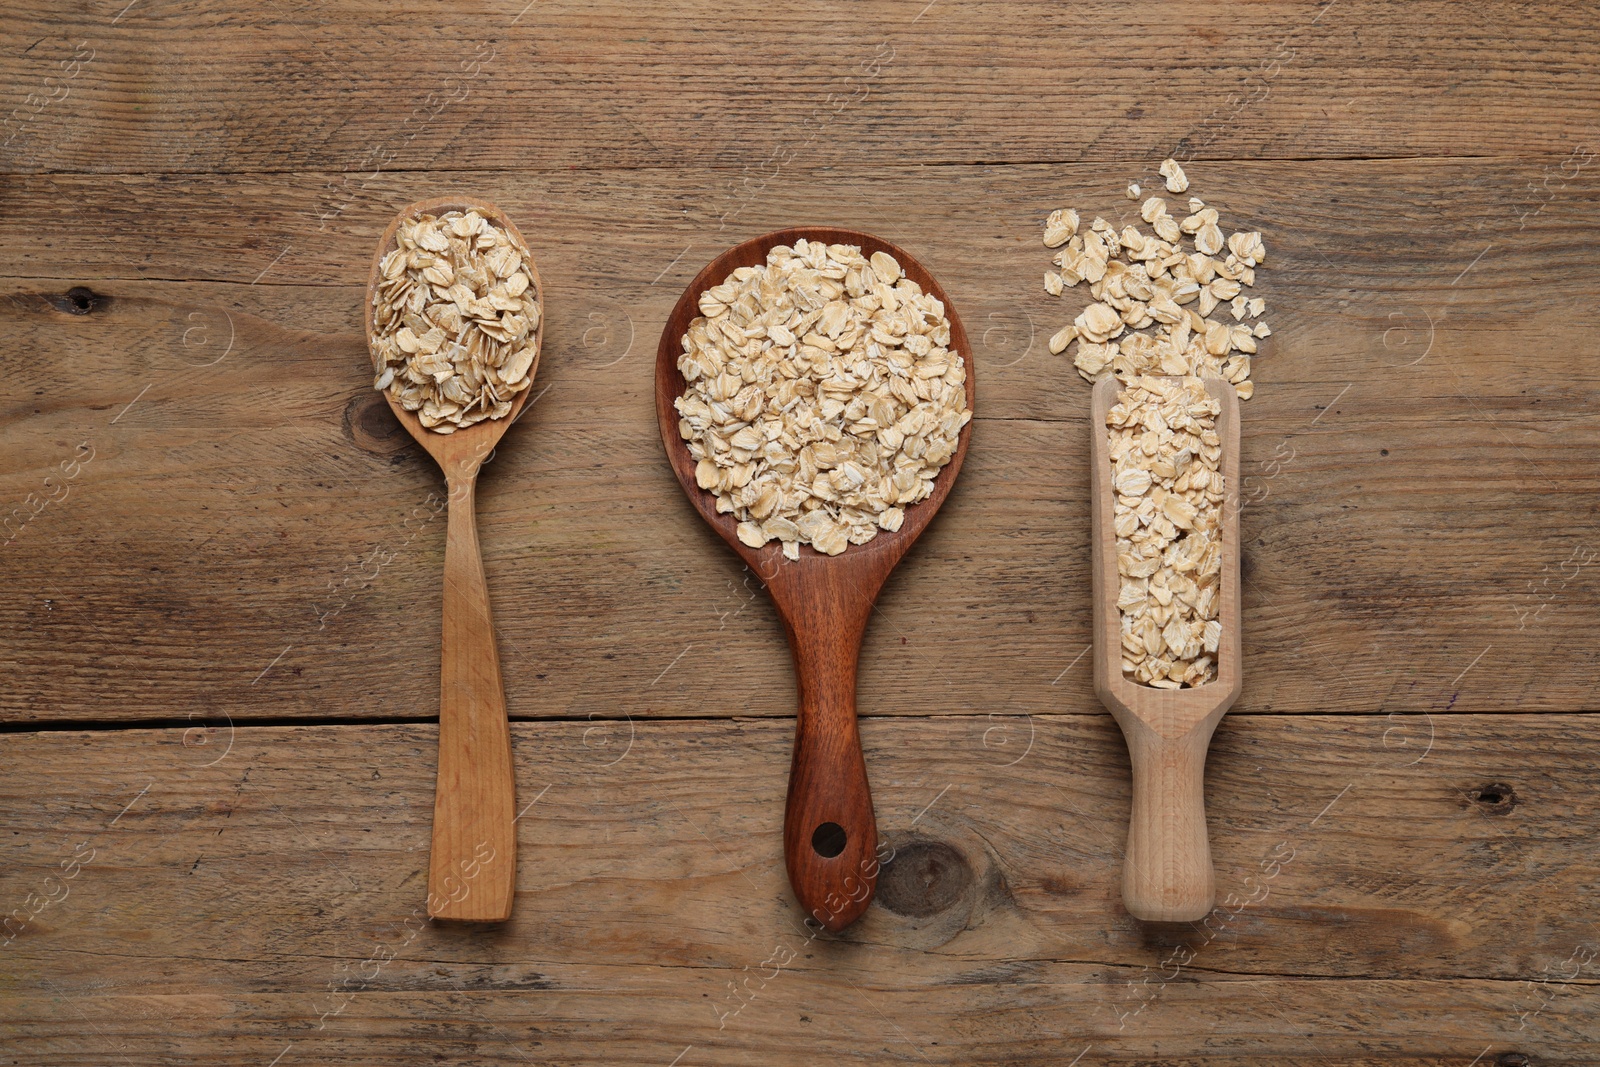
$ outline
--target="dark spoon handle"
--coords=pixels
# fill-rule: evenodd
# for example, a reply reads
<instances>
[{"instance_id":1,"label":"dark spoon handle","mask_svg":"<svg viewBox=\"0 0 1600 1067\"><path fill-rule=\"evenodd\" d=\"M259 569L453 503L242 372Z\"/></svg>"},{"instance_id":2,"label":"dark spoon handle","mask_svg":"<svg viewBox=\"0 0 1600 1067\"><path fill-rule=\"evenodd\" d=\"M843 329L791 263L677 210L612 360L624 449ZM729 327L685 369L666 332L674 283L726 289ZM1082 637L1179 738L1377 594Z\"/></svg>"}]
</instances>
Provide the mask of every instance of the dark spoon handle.
<instances>
[{"instance_id":1,"label":"dark spoon handle","mask_svg":"<svg viewBox=\"0 0 1600 1067\"><path fill-rule=\"evenodd\" d=\"M860 643L865 623L865 612L859 619L833 620L790 631L798 684L799 704L785 819L785 851L790 882L806 914L831 931L841 930L855 920L871 902L878 874L876 823L857 724L855 694Z\"/></svg>"}]
</instances>

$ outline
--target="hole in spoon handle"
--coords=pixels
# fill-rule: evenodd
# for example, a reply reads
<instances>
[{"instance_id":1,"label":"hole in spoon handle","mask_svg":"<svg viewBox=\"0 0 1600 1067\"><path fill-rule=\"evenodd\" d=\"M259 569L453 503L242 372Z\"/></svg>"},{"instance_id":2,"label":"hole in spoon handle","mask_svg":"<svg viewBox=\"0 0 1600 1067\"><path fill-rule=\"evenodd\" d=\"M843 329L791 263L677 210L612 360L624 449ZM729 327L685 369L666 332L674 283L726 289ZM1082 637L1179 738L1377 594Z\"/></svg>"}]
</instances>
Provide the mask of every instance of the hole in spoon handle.
<instances>
[{"instance_id":1,"label":"hole in spoon handle","mask_svg":"<svg viewBox=\"0 0 1600 1067\"><path fill-rule=\"evenodd\" d=\"M848 843L848 833L839 824L832 822L823 822L813 832L811 840L813 851L820 857L831 859L841 854Z\"/></svg>"},{"instance_id":2,"label":"hole in spoon handle","mask_svg":"<svg viewBox=\"0 0 1600 1067\"><path fill-rule=\"evenodd\" d=\"M859 632L853 642L825 629L821 635L796 637L795 657L799 683L799 704L785 820L785 850L790 883L805 913L831 931L841 930L855 920L868 906L875 890L878 873L876 824L856 719L855 690Z\"/></svg>"}]
</instances>

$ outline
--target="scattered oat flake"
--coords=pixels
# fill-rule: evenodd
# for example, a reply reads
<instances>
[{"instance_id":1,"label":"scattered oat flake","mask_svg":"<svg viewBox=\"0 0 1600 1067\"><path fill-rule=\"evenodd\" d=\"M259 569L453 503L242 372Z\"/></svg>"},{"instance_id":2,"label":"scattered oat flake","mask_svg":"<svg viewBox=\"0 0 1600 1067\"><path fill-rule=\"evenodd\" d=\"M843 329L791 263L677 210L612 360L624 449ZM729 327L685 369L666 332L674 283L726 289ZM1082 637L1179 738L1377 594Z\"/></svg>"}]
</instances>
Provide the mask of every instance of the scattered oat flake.
<instances>
[{"instance_id":1,"label":"scattered oat flake","mask_svg":"<svg viewBox=\"0 0 1600 1067\"><path fill-rule=\"evenodd\" d=\"M1151 195L1140 204L1140 218L1151 230L1130 224L1118 229L1103 217L1094 217L1086 232L1079 232L1079 211L1061 208L1046 221L1047 241L1056 250L1044 284L1051 296L1087 283L1091 303L1049 339L1051 354L1069 353L1075 368L1091 383L1112 374L1125 381L1144 374L1221 377L1239 387L1248 385L1257 341L1272 334L1261 317L1267 307L1264 298L1246 296L1242 290L1255 286L1257 269L1265 262L1265 248L1259 231L1239 231L1224 239L1219 212L1194 195L1187 199L1189 214L1180 219L1169 214L1166 199ZM1161 166L1170 190L1187 191L1187 179L1173 159ZM1248 398L1254 390L1240 387L1240 398Z\"/></svg>"},{"instance_id":2,"label":"scattered oat flake","mask_svg":"<svg viewBox=\"0 0 1600 1067\"><path fill-rule=\"evenodd\" d=\"M1068 324L1050 338L1048 346L1052 354L1059 354L1072 342L1077 335L1076 325Z\"/></svg>"},{"instance_id":3,"label":"scattered oat flake","mask_svg":"<svg viewBox=\"0 0 1600 1067\"><path fill-rule=\"evenodd\" d=\"M1069 209L1053 211L1046 221L1043 240L1047 247L1055 248L1065 243L1075 235L1079 224L1079 219L1076 211Z\"/></svg>"},{"instance_id":4,"label":"scattered oat flake","mask_svg":"<svg viewBox=\"0 0 1600 1067\"><path fill-rule=\"evenodd\" d=\"M1167 191L1174 193L1184 193L1188 188L1188 181L1184 172L1174 158L1168 158L1160 165L1159 172L1164 178Z\"/></svg>"}]
</instances>

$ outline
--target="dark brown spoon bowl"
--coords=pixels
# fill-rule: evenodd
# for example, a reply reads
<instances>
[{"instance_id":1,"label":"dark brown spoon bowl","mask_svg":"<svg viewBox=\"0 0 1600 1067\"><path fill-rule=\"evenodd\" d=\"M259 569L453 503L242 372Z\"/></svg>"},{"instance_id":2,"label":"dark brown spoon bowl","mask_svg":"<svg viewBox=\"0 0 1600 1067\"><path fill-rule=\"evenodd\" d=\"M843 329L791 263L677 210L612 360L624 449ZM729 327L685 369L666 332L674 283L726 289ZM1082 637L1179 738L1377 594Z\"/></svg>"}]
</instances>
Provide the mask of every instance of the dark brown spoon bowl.
<instances>
[{"instance_id":1,"label":"dark brown spoon bowl","mask_svg":"<svg viewBox=\"0 0 1600 1067\"><path fill-rule=\"evenodd\" d=\"M967 409L973 410L975 393L971 345L948 295L922 264L901 248L861 231L826 227L798 227L776 231L735 246L705 265L680 297L660 337L656 370L656 404L661 434L670 463L692 505L766 585L788 634L796 671L799 703L785 821L785 853L790 882L803 909L829 930L841 930L863 913L874 894L879 867L876 826L856 719L855 694L860 643L874 603L887 577L943 504L961 468L972 430L971 420L962 430L953 456L937 476L930 497L906 508L902 527L831 557L802 544L797 561L784 559L779 541L754 550L738 540L734 515L717 513L715 496L697 485L693 458L679 432L675 401L686 387L677 363L689 324L698 314L699 295L721 282L737 267L763 265L770 249L802 239L858 246L867 257L882 250L895 258L906 275L943 303L951 326L951 348L965 359Z\"/></svg>"}]
</instances>

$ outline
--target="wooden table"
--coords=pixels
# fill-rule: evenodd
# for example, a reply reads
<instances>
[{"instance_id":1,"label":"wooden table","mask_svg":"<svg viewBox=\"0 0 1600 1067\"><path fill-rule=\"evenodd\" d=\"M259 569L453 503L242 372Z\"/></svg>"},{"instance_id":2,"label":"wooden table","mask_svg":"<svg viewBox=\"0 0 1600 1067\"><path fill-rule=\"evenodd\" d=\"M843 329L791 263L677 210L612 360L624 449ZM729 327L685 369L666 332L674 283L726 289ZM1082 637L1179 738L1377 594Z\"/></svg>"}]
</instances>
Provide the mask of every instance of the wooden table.
<instances>
[{"instance_id":1,"label":"wooden table","mask_svg":"<svg viewBox=\"0 0 1600 1067\"><path fill-rule=\"evenodd\" d=\"M15 1064L1230 1064L1578 1065L1600 1059L1596 666L1600 243L1600 28L1583 6L1415 3L711 5L418 4L90 2L12 7L5 17L0 487L4 508L0 812L0 1058ZM941 277L973 335L979 418L957 491L887 587L866 639L859 696L878 821L896 856L866 917L840 936L810 937L784 880L780 834L794 701L790 658L766 595L693 514L666 467L650 406L653 350L671 304L699 266L736 240L802 221L863 227L907 247ZM1117 891L1130 776L1123 741L1089 687L1087 386L1044 342L1086 299L1045 295L1040 221L1054 207L1129 214L1121 189L1172 153L1230 228L1260 228L1271 254L1259 286L1272 327L1243 416L1246 686L1211 747L1207 796L1222 905L1204 924L1167 928L1132 921ZM504 927L431 926L420 920L432 803L442 551L441 477L370 390L358 304L373 243L399 204L457 190L494 199L522 225L547 283L548 337L534 404L485 472L478 500L513 722L520 816L517 911Z\"/></svg>"}]
</instances>

